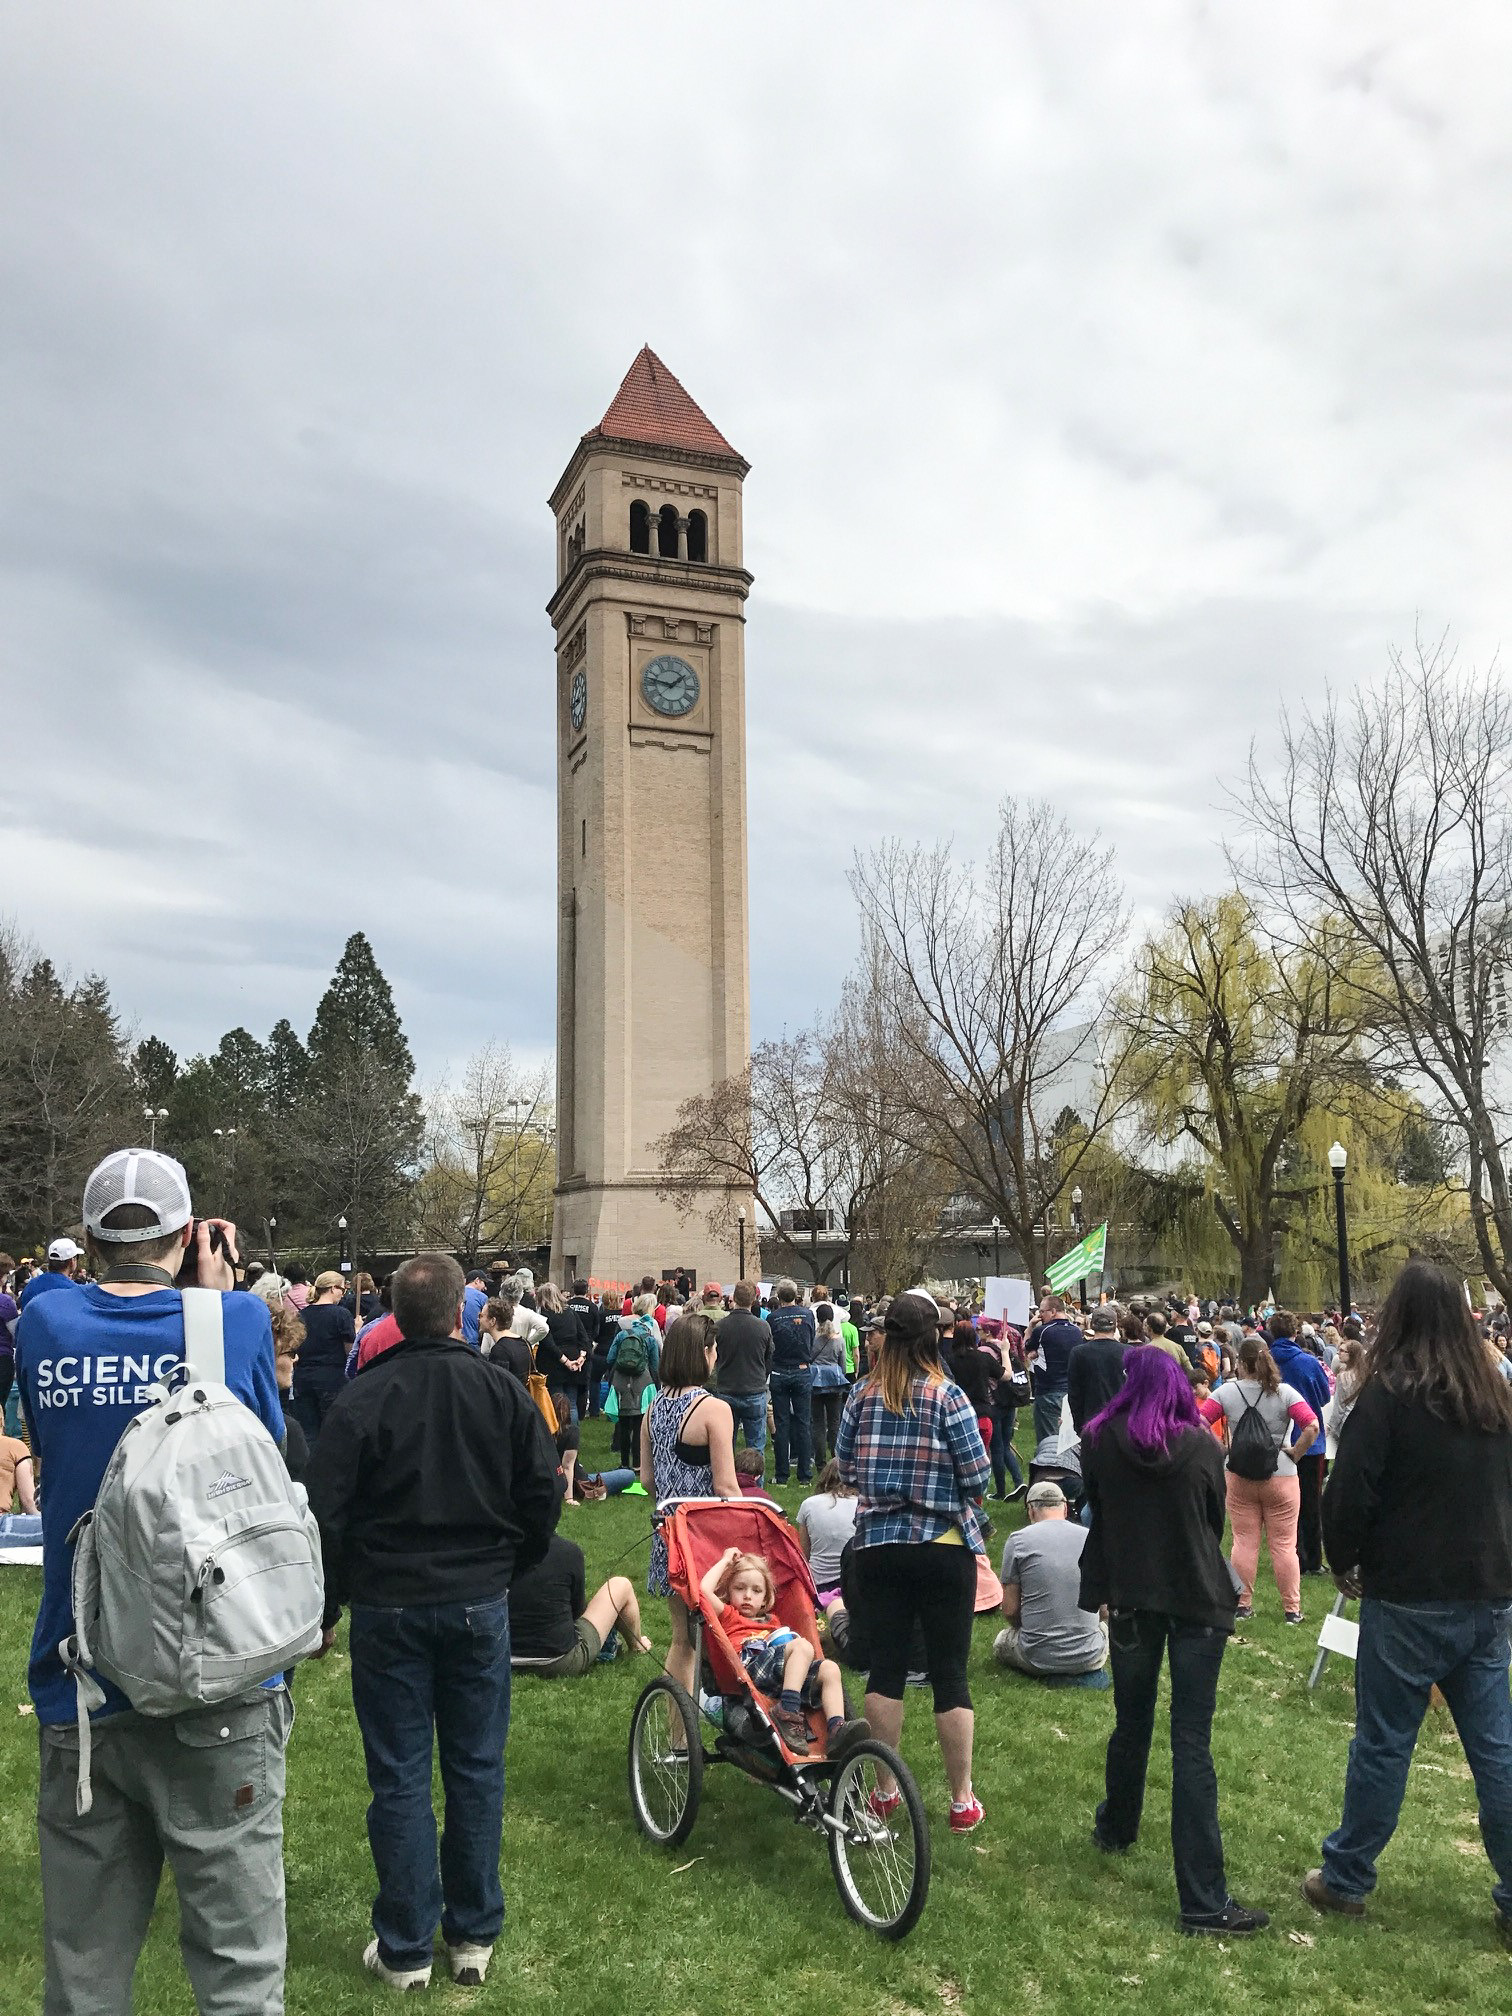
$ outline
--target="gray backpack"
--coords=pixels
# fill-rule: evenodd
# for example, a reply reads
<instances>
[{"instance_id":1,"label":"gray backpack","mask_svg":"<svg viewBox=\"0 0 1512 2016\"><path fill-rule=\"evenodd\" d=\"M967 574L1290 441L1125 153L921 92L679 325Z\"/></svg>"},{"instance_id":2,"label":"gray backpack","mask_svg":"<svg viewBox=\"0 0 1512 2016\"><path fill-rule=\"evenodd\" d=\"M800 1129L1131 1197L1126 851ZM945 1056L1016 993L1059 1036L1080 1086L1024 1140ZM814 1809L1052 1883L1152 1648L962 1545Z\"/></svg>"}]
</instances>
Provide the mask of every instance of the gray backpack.
<instances>
[{"instance_id":1,"label":"gray backpack","mask_svg":"<svg viewBox=\"0 0 1512 2016\"><path fill-rule=\"evenodd\" d=\"M279 1448L257 1415L226 1387L221 1296L216 1290L182 1290L186 1357L147 1408L129 1422L109 1461L93 1508L71 1531L74 1634L59 1645L60 1657L76 1682L80 1754L77 1811L90 1811L90 1712L105 1702L94 1673L113 1681L144 1716L169 1717L245 1695L319 1646L325 1597L319 1536L303 1487L292 1483Z\"/></svg>"}]
</instances>

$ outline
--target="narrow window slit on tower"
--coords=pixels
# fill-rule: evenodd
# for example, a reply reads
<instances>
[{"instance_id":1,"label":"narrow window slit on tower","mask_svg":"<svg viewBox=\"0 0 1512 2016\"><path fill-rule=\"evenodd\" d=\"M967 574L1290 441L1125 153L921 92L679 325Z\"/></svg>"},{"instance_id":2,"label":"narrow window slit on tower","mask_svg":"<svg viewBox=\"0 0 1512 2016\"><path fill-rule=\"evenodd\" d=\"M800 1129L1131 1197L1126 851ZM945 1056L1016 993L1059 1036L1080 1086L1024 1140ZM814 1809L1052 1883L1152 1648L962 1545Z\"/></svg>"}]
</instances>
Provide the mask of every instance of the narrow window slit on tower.
<instances>
[{"instance_id":1,"label":"narrow window slit on tower","mask_svg":"<svg viewBox=\"0 0 1512 2016\"><path fill-rule=\"evenodd\" d=\"M687 557L691 562L706 563L708 555L706 514L702 510L694 509L688 514L687 527Z\"/></svg>"},{"instance_id":2,"label":"narrow window slit on tower","mask_svg":"<svg viewBox=\"0 0 1512 2016\"><path fill-rule=\"evenodd\" d=\"M651 550L651 516L648 505L642 500L636 499L630 505L630 550L635 553L649 554Z\"/></svg>"}]
</instances>

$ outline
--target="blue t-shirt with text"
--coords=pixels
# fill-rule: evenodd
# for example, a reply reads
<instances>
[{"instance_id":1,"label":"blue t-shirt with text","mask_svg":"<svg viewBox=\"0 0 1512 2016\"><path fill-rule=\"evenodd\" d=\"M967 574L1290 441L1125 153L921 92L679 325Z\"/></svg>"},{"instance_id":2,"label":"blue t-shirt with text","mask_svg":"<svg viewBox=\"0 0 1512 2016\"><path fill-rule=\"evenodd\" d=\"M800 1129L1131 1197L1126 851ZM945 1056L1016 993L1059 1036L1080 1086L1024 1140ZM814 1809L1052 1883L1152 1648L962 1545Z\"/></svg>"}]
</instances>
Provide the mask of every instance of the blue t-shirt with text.
<instances>
[{"instance_id":1,"label":"blue t-shirt with text","mask_svg":"<svg viewBox=\"0 0 1512 2016\"><path fill-rule=\"evenodd\" d=\"M150 1386L168 1376L183 1360L182 1304L178 1290L161 1290L134 1297L117 1296L91 1283L69 1296L47 1295L23 1308L17 1328L17 1369L28 1433L40 1461L44 1559L42 1593L33 1640L28 1683L41 1723L73 1721L76 1711L74 1683L59 1661L57 1646L73 1632L70 1532L80 1516L92 1507L114 1449L130 1420L150 1403ZM227 1293L222 1296L226 1384L282 1443L285 1425L276 1382L270 1312L259 1296ZM130 1705L118 1690L104 1682L108 1702L97 1714L117 1713Z\"/></svg>"},{"instance_id":2,"label":"blue t-shirt with text","mask_svg":"<svg viewBox=\"0 0 1512 2016\"><path fill-rule=\"evenodd\" d=\"M60 1272L40 1271L31 1276L22 1289L19 1305L23 1311L51 1290L66 1288L74 1289L82 1285L69 1275Z\"/></svg>"}]
</instances>

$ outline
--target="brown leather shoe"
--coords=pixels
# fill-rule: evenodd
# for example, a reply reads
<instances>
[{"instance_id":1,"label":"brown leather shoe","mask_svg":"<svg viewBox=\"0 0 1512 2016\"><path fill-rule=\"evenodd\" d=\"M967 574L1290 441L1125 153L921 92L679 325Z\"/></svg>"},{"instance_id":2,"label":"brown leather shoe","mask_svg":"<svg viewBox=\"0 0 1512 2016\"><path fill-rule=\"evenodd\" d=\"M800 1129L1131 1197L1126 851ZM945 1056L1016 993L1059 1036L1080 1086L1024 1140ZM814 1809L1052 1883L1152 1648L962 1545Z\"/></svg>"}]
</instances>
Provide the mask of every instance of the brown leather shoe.
<instances>
[{"instance_id":1,"label":"brown leather shoe","mask_svg":"<svg viewBox=\"0 0 1512 2016\"><path fill-rule=\"evenodd\" d=\"M1313 1908L1321 1913L1338 1915L1358 1919L1367 1915L1364 1900L1347 1898L1332 1890L1324 1881L1321 1869L1313 1869L1306 1874L1300 1887L1302 1896Z\"/></svg>"}]
</instances>

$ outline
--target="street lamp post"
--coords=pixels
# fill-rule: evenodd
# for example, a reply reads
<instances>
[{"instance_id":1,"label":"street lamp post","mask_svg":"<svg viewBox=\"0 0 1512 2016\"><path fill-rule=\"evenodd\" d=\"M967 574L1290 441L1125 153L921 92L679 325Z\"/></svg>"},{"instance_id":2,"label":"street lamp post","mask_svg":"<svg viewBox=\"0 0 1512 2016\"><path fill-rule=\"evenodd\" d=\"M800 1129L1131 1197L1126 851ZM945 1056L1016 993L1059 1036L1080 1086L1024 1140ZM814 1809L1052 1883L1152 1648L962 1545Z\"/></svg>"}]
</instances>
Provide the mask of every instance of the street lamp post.
<instances>
[{"instance_id":1,"label":"street lamp post","mask_svg":"<svg viewBox=\"0 0 1512 2016\"><path fill-rule=\"evenodd\" d=\"M511 1250L518 1246L519 1182L519 1141L520 1129L519 1114L522 1101L512 1097L508 1102L512 1112L513 1153L511 1219Z\"/></svg>"},{"instance_id":2,"label":"street lamp post","mask_svg":"<svg viewBox=\"0 0 1512 2016\"><path fill-rule=\"evenodd\" d=\"M168 1109L145 1106L143 1115L148 1119L150 1128L149 1149L155 1151L155 1142L156 1126L160 1120L168 1119Z\"/></svg>"},{"instance_id":3,"label":"street lamp post","mask_svg":"<svg viewBox=\"0 0 1512 2016\"><path fill-rule=\"evenodd\" d=\"M1347 1226L1344 1183L1348 1152L1337 1139L1328 1150L1328 1160L1334 1178L1341 1320L1349 1316L1352 1307L1348 1253Z\"/></svg>"},{"instance_id":4,"label":"street lamp post","mask_svg":"<svg viewBox=\"0 0 1512 2016\"><path fill-rule=\"evenodd\" d=\"M1074 1186L1071 1195L1071 1217L1073 1235L1078 1244L1085 1236L1082 1207L1083 1195L1080 1186ZM1086 1282L1084 1276L1078 1282L1078 1296L1080 1310L1084 1315L1087 1311Z\"/></svg>"},{"instance_id":5,"label":"street lamp post","mask_svg":"<svg viewBox=\"0 0 1512 2016\"><path fill-rule=\"evenodd\" d=\"M1002 1225L1000 1218L995 1215L992 1221L994 1256L994 1277L1001 1277L1001 1253L1000 1248Z\"/></svg>"},{"instance_id":6,"label":"street lamp post","mask_svg":"<svg viewBox=\"0 0 1512 2016\"><path fill-rule=\"evenodd\" d=\"M337 1222L340 1239L339 1271L346 1273L351 1272L351 1266L348 1241L348 1221L345 1215L341 1215Z\"/></svg>"},{"instance_id":7,"label":"street lamp post","mask_svg":"<svg viewBox=\"0 0 1512 2016\"><path fill-rule=\"evenodd\" d=\"M277 1274L279 1270L276 1255L276 1246L277 1220L275 1215L270 1212L267 1218L269 1262L270 1272Z\"/></svg>"},{"instance_id":8,"label":"street lamp post","mask_svg":"<svg viewBox=\"0 0 1512 2016\"><path fill-rule=\"evenodd\" d=\"M746 1266L746 1212L743 1206L738 1210L738 1276L741 1281L745 1280Z\"/></svg>"}]
</instances>

